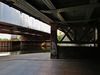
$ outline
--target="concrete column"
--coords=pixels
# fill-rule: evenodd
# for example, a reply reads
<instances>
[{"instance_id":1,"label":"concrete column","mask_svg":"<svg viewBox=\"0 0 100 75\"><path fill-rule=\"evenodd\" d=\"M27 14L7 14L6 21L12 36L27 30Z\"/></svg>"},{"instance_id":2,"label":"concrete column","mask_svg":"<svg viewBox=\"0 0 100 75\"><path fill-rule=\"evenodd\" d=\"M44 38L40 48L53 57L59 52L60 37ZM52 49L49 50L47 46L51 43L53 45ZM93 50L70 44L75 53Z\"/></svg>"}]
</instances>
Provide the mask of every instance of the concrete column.
<instances>
[{"instance_id":1,"label":"concrete column","mask_svg":"<svg viewBox=\"0 0 100 75\"><path fill-rule=\"evenodd\" d=\"M57 59L57 24L52 24L51 27L51 59Z\"/></svg>"},{"instance_id":2,"label":"concrete column","mask_svg":"<svg viewBox=\"0 0 100 75\"><path fill-rule=\"evenodd\" d=\"M99 50L100 48L100 27L98 27L97 29L98 33L97 31L98 37L97 35L98 39L97 38L98 45Z\"/></svg>"},{"instance_id":3,"label":"concrete column","mask_svg":"<svg viewBox=\"0 0 100 75\"><path fill-rule=\"evenodd\" d=\"M96 58L100 58L100 26L98 26L97 29L97 46L96 47L98 48L96 56L98 57Z\"/></svg>"},{"instance_id":4,"label":"concrete column","mask_svg":"<svg viewBox=\"0 0 100 75\"><path fill-rule=\"evenodd\" d=\"M95 26L94 31L94 41L96 42L98 39L98 30ZM98 47L98 44L94 44L95 47Z\"/></svg>"}]
</instances>

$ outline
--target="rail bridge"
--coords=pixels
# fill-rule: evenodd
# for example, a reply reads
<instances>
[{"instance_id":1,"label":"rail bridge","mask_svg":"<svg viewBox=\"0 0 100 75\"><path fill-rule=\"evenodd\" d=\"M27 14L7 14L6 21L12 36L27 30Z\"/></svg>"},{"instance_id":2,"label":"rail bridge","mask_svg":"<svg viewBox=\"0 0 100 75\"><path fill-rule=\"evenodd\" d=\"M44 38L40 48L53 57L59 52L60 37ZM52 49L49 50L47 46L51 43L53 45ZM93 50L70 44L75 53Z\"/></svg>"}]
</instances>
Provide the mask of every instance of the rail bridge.
<instances>
[{"instance_id":1,"label":"rail bridge","mask_svg":"<svg viewBox=\"0 0 100 75\"><path fill-rule=\"evenodd\" d=\"M11 32L6 31L7 34L8 33L24 34L23 32L33 33L38 34L38 33L44 36L50 35L51 39L51 58L64 58L73 57L71 56L78 58L76 57L81 57L85 56L86 58L90 57L91 58L100 58L100 22L100 0L0 0L1 1L4 3L5 3L11 7L13 7L31 16L32 17L34 17L39 20L45 23L50 25L51 27L51 34L47 34L47 33L37 31L32 29L24 28L19 26L15 26L11 24L0 22L0 25L2 29L3 27L7 29L13 30L15 31L16 29L20 31L22 33L14 32L9 31ZM58 29L64 32L65 34L61 40L62 41L57 41L57 29ZM59 45L58 47L58 44L73 44L76 46L70 47L61 46ZM68 37L70 41L63 41L63 40L66 36ZM5 31L1 30L0 32L5 32ZM6 26L8 27L5 27ZM84 45L85 44L87 45Z\"/></svg>"}]
</instances>

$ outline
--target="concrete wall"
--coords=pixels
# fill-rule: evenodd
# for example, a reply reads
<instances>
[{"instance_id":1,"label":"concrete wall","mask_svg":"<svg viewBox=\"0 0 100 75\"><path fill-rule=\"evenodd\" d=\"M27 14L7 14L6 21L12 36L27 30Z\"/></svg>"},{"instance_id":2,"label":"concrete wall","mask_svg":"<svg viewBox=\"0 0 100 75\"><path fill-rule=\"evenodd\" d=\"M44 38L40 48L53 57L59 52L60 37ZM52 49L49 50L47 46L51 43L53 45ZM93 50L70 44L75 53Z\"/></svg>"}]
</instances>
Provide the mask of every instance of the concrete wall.
<instances>
[{"instance_id":1,"label":"concrete wall","mask_svg":"<svg viewBox=\"0 0 100 75\"><path fill-rule=\"evenodd\" d=\"M58 55L59 53L58 57L61 59L71 59L69 58L74 59L99 59L100 57L100 52L98 48L94 47L58 47Z\"/></svg>"}]
</instances>

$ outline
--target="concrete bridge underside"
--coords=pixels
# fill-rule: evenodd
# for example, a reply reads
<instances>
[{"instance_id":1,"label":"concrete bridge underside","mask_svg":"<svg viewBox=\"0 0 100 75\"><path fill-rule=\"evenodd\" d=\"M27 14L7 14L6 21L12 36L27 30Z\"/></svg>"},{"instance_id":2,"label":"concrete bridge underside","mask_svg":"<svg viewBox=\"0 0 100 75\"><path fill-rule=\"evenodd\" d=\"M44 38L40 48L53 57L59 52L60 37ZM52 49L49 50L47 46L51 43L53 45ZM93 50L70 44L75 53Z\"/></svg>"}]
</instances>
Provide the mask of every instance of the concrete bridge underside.
<instances>
[{"instance_id":1,"label":"concrete bridge underside","mask_svg":"<svg viewBox=\"0 0 100 75\"><path fill-rule=\"evenodd\" d=\"M100 25L100 0L82 0L84 1L78 0L0 0L3 2L19 10L24 12L29 15L38 19L50 25L51 27L51 58L66 58L66 54L69 54L69 56L74 56L79 55L84 56L85 54L87 59L89 55L91 58L100 58ZM65 49L64 47L62 48L57 46L57 43L66 43L66 44L71 43L78 44L78 45L78 49L77 47L74 47L74 49L70 47L70 49L66 47ZM60 42L57 41L57 28L65 33L65 35ZM82 44L93 44L95 45L91 48L92 47L85 47L85 49L82 48L84 47L79 47L80 46L84 45ZM66 36L68 37L70 41L62 41L65 37ZM69 49L69 51L68 52L65 50ZM93 51L89 51L90 48ZM84 50L80 51L78 51L82 49ZM93 57L90 56L94 55ZM80 54L84 53L83 54L83 55ZM60 55L62 56L59 56Z\"/></svg>"},{"instance_id":2,"label":"concrete bridge underside","mask_svg":"<svg viewBox=\"0 0 100 75\"><path fill-rule=\"evenodd\" d=\"M29 28L24 27L12 24L3 22L0 22L0 33L9 34L21 35L21 39L22 41L26 41L39 40L50 40L50 34L45 32L40 31L31 29Z\"/></svg>"}]
</instances>

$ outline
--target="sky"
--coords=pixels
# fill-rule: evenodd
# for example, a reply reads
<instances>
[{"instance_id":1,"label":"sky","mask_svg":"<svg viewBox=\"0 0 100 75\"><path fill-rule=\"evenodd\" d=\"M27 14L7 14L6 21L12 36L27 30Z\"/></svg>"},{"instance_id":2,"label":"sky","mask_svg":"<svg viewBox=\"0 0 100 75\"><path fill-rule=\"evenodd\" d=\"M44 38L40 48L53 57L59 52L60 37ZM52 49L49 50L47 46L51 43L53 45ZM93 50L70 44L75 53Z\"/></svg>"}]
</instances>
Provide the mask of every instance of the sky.
<instances>
[{"instance_id":1,"label":"sky","mask_svg":"<svg viewBox=\"0 0 100 75\"><path fill-rule=\"evenodd\" d=\"M3 39L11 39L11 35L9 34L1 34L0 32L0 38Z\"/></svg>"}]
</instances>

